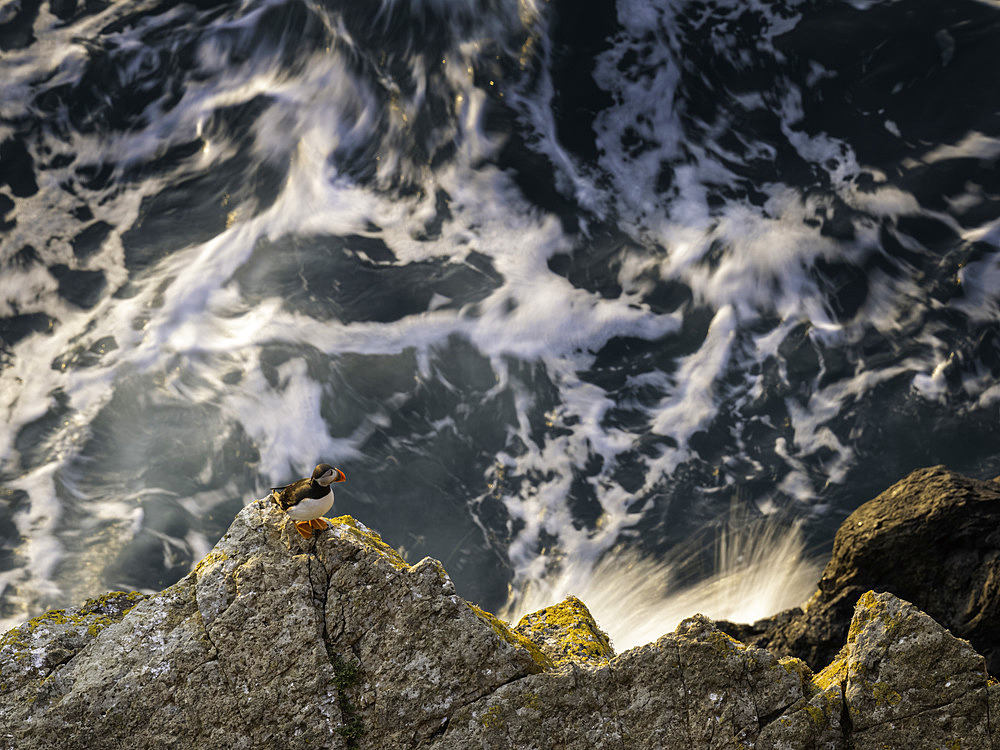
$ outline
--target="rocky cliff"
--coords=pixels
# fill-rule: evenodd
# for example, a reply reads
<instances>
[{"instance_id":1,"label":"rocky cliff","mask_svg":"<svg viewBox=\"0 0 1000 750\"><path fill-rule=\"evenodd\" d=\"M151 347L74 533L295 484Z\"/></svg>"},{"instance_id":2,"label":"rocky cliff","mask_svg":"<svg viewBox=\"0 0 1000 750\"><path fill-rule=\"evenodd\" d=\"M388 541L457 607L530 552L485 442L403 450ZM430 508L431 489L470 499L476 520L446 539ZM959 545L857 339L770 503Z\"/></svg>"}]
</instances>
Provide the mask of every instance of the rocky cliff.
<instances>
[{"instance_id":1,"label":"rocky cliff","mask_svg":"<svg viewBox=\"0 0 1000 750\"><path fill-rule=\"evenodd\" d=\"M703 616L694 616L656 642L616 656L580 600L571 599L525 618L515 629L459 597L441 564L428 558L411 567L369 529L345 516L309 542L301 539L285 516L263 500L245 507L221 541L187 577L157 595L110 594L73 609L46 613L5 634L0 642L0 748L378 748L828 748L1000 748L1000 727L989 721L1000 714L1000 687L989 677L983 656L914 606L889 593L862 592L856 599L841 650L816 674L802 660L736 641Z\"/></svg>"},{"instance_id":2,"label":"rocky cliff","mask_svg":"<svg viewBox=\"0 0 1000 750\"><path fill-rule=\"evenodd\" d=\"M829 663L846 637L858 597L867 590L892 593L913 603L956 635L967 640L986 657L989 673L1000 676L1000 482L971 479L939 466L917 470L853 512L838 528L830 561L826 566L815 594L807 604L747 626L720 622L719 627L742 641L803 659L816 670Z\"/></svg>"}]
</instances>

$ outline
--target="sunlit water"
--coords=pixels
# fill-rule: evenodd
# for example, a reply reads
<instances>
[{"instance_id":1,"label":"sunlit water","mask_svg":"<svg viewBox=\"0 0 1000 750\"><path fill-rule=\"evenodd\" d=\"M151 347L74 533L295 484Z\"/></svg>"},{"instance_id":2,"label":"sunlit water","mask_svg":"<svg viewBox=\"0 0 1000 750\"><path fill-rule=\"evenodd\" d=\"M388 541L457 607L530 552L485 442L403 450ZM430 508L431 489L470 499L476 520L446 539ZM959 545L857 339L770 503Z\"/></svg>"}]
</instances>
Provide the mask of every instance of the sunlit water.
<instances>
[{"instance_id":1,"label":"sunlit water","mask_svg":"<svg viewBox=\"0 0 1000 750\"><path fill-rule=\"evenodd\" d=\"M355 514L413 561L427 554L442 559L464 597L514 616L576 592L622 648L655 637L692 612L749 621L808 597L837 524L849 511L915 467L940 462L978 477L1000 474L1000 89L996 85L1000 7L991 2L778 2L638 0L598 3L450 0L368 3L296 0L219 3L24 1L0 3L0 402L7 427L0 433L0 613L4 624L114 588L155 591L178 580L212 545L244 504L326 460L347 472L333 512Z\"/></svg>"}]
</instances>

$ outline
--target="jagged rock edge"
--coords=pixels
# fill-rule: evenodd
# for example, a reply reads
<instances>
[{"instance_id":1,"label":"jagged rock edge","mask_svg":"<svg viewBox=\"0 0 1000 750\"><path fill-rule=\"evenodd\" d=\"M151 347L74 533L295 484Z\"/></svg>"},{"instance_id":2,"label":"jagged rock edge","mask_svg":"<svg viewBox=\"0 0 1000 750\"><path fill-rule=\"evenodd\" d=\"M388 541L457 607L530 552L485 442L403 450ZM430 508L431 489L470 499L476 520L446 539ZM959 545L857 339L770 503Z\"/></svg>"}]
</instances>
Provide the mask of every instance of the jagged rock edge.
<instances>
[{"instance_id":1,"label":"jagged rock edge","mask_svg":"<svg viewBox=\"0 0 1000 750\"><path fill-rule=\"evenodd\" d=\"M205 641L211 648L215 659L207 658L202 662L202 666L214 663L225 678L229 693L234 702L239 716L243 718L244 714L232 680L225 667L225 663L219 657L219 650L214 641L198 601L198 588L200 579L197 568L190 574L173 586L169 587L157 596L162 596L182 598L198 616L196 625L198 632L204 634ZM320 627L317 633L323 642L324 651L329 655L326 610L329 599L331 576L321 558L314 553L316 546L315 541L312 547L313 552L307 552L303 555L307 562L312 604L320 616ZM867 733L875 728L903 720L908 720L955 705L963 697L973 697L975 704L980 700L985 700L985 722L988 732L992 733L992 725L990 707L990 688L997 684L990 681L988 673L984 673L984 681L978 686L957 698L935 705L926 707L912 713L868 725L863 731ZM488 700L503 687L527 678L532 675L524 675L509 679L488 689L478 697L451 705L449 709L442 717L442 728L434 732L433 737L447 731L447 726L457 712L475 703ZM831 680L827 688L834 684L838 686L841 697L841 732L848 744L854 730L846 694L851 679L848 673L841 680ZM57 675L86 649L88 644L76 649L66 658L54 664L42 679L43 682ZM784 715L786 711L799 701L787 702L781 710L773 713L771 721L762 724L756 698L752 690L751 692L755 713L757 717L758 731L762 731ZM812 674L808 678L800 676L803 688L809 687L823 689L816 679L822 671L831 666L841 657L839 653L824 669ZM690 743L692 734L690 725L691 707L690 702L684 701L683 706L685 718L685 733ZM314 578L314 563L319 563L323 570L321 574L317 572L317 576L325 580L322 596L318 596ZM590 671L595 668L572 664L568 666L575 685L579 683L580 670ZM682 685L684 685L684 666L677 648L677 666ZM617 684L617 670L609 666L609 676L612 686ZM624 732L620 715L614 710L615 725L620 733ZM214 615L213 623L233 606L231 601L224 609ZM410 742L410 747L418 747L432 738ZM173 624L169 632L176 630L185 620L181 620ZM338 706L341 710L341 725L345 725L338 690ZM563 667L543 670L547 672L563 671L567 667ZM803 697L808 698L815 694L804 688ZM137 646L133 645L124 652L130 655ZM126 616L130 609L122 613L122 619ZM411 570L417 566L406 565ZM991 734L989 746L993 746ZM517 644L509 644L516 648ZM744 670L744 677L748 676Z\"/></svg>"}]
</instances>

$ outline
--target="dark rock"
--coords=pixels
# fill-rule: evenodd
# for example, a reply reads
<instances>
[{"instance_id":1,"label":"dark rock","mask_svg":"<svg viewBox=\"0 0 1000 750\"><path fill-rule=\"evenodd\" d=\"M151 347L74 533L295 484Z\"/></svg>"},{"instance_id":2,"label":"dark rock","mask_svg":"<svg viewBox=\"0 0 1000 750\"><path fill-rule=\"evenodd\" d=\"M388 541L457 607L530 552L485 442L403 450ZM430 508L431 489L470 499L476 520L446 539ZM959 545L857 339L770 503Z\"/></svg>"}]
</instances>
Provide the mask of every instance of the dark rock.
<instances>
[{"instance_id":1,"label":"dark rock","mask_svg":"<svg viewBox=\"0 0 1000 750\"><path fill-rule=\"evenodd\" d=\"M806 604L750 625L719 622L720 627L735 638L802 659L815 669L829 663L846 637L857 598L867 590L888 591L913 603L959 637L968 639L985 657L990 674L1000 674L1000 487L996 482L971 479L939 466L917 470L853 512L842 524L835 537L832 557L825 569L818 590Z\"/></svg>"}]
</instances>

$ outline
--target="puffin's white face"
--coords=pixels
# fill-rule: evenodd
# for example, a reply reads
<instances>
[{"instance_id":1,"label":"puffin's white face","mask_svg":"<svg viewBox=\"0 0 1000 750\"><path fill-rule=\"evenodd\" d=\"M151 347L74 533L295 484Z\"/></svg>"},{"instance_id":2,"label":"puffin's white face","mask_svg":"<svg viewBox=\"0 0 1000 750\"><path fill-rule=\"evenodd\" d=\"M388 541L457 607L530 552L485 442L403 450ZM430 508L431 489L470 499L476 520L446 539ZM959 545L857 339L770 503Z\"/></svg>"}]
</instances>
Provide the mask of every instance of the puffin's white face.
<instances>
[{"instance_id":1,"label":"puffin's white face","mask_svg":"<svg viewBox=\"0 0 1000 750\"><path fill-rule=\"evenodd\" d=\"M332 483L345 481L346 477L341 470L332 467L328 469L315 480L320 486L327 487Z\"/></svg>"}]
</instances>

